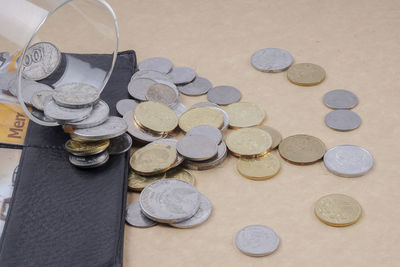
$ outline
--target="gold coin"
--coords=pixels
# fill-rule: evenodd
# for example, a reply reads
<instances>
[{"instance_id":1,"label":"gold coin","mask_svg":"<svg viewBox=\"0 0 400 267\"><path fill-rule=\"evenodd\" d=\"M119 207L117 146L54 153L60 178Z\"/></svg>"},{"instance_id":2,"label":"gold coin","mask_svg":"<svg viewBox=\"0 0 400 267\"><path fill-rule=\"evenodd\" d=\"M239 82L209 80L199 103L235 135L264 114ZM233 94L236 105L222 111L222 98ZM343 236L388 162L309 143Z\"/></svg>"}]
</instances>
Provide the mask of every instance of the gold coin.
<instances>
[{"instance_id":1,"label":"gold coin","mask_svg":"<svg viewBox=\"0 0 400 267\"><path fill-rule=\"evenodd\" d=\"M302 134L298 134L285 138L280 144L278 149L281 156L288 161L295 164L310 164L315 162L319 160L325 155L326 148L325 144L319 139L315 137L308 135Z\"/></svg>"},{"instance_id":2,"label":"gold coin","mask_svg":"<svg viewBox=\"0 0 400 267\"><path fill-rule=\"evenodd\" d=\"M186 182L192 185L195 185L195 176L186 170L185 170L181 168L177 168L169 171L166 173L166 178L173 178L181 180Z\"/></svg>"},{"instance_id":3,"label":"gold coin","mask_svg":"<svg viewBox=\"0 0 400 267\"><path fill-rule=\"evenodd\" d=\"M267 132L257 128L244 128L237 130L233 131L227 136L226 141L226 145L233 155L237 156L252 157L256 157L261 156L266 154L270 148L272 144L272 138Z\"/></svg>"},{"instance_id":4,"label":"gold coin","mask_svg":"<svg viewBox=\"0 0 400 267\"><path fill-rule=\"evenodd\" d=\"M253 103L243 102L234 103L227 106L223 109L229 114L229 127L235 129L254 126L259 125L264 121L266 115L264 110L258 105Z\"/></svg>"},{"instance_id":5,"label":"gold coin","mask_svg":"<svg viewBox=\"0 0 400 267\"><path fill-rule=\"evenodd\" d=\"M137 173L141 175L148 176L158 174L167 171L175 162L177 158L177 154L176 149L168 145L162 144L149 144L144 147L137 150L132 154L130 161L130 165L133 170Z\"/></svg>"},{"instance_id":6,"label":"gold coin","mask_svg":"<svg viewBox=\"0 0 400 267\"><path fill-rule=\"evenodd\" d=\"M317 65L310 63L301 63L293 65L288 69L287 75L287 79L288 77L289 81L297 85L305 86L309 86L316 85L320 83L324 80L326 75L325 70L321 67Z\"/></svg>"},{"instance_id":7,"label":"gold coin","mask_svg":"<svg viewBox=\"0 0 400 267\"><path fill-rule=\"evenodd\" d=\"M152 183L165 177L165 173L160 174L153 176L142 176L138 174L133 171L130 171L128 178L128 187L129 189L137 192L141 192L146 186Z\"/></svg>"},{"instance_id":8,"label":"gold coin","mask_svg":"<svg viewBox=\"0 0 400 267\"><path fill-rule=\"evenodd\" d=\"M274 176L279 172L280 168L280 162L278 158L269 152L267 155L261 157L253 158L240 158L237 162L236 166L239 173L243 176L249 179L256 180L265 180Z\"/></svg>"},{"instance_id":9,"label":"gold coin","mask_svg":"<svg viewBox=\"0 0 400 267\"><path fill-rule=\"evenodd\" d=\"M261 126L256 126L256 128L262 129L270 134L272 138L272 142L271 149L275 149L279 145L282 140L282 137L280 133L275 129L266 125L259 125Z\"/></svg>"},{"instance_id":10,"label":"gold coin","mask_svg":"<svg viewBox=\"0 0 400 267\"><path fill-rule=\"evenodd\" d=\"M77 156L85 156L97 154L102 152L106 150L110 144L110 140L105 140L90 142L81 142L72 140L68 140L65 144L65 149L70 153Z\"/></svg>"},{"instance_id":11,"label":"gold coin","mask_svg":"<svg viewBox=\"0 0 400 267\"><path fill-rule=\"evenodd\" d=\"M134 111L134 118L138 125L139 125L145 129L158 133L167 133L173 131L177 126L178 122L178 118L175 112L170 108L164 104L158 102L149 101L143 102L137 105Z\"/></svg>"},{"instance_id":12,"label":"gold coin","mask_svg":"<svg viewBox=\"0 0 400 267\"><path fill-rule=\"evenodd\" d=\"M221 128L224 122L224 118L222 113L217 109L209 107L200 107L194 108L189 110L182 114L179 120L179 126L183 131L187 132L192 128L196 126L203 125L208 125L213 126L219 129Z\"/></svg>"},{"instance_id":13,"label":"gold coin","mask_svg":"<svg viewBox=\"0 0 400 267\"><path fill-rule=\"evenodd\" d=\"M346 195L340 194L331 194L323 197L318 200L315 205L314 211L316 216L324 223L331 226L346 226L351 225L357 222L361 216L362 212L362 209L359 203L354 199Z\"/></svg>"}]
</instances>

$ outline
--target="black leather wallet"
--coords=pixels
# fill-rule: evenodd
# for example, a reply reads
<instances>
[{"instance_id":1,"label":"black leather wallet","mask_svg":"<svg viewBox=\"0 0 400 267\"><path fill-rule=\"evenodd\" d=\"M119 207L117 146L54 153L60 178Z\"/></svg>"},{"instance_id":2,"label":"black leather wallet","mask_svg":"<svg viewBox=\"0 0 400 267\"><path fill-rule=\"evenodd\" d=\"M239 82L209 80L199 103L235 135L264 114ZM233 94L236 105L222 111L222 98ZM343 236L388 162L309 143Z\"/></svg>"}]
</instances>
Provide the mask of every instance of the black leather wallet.
<instances>
[{"instance_id":1,"label":"black leather wallet","mask_svg":"<svg viewBox=\"0 0 400 267\"><path fill-rule=\"evenodd\" d=\"M71 165L68 160L68 154L63 147L69 136L58 127L44 127L31 122L29 126L21 158L14 191L9 212L0 243L0 266L122 266L122 256L128 169L128 152L121 155L111 156L109 161L103 166L93 169L80 169ZM129 97L127 87L131 77L136 69L136 57L134 51L119 52L114 70L107 85L101 95L101 99L108 103L111 115L117 115L115 105L118 100ZM110 62L110 55L76 55L92 65L101 68L105 61ZM52 84L51 78L41 82Z\"/></svg>"}]
</instances>

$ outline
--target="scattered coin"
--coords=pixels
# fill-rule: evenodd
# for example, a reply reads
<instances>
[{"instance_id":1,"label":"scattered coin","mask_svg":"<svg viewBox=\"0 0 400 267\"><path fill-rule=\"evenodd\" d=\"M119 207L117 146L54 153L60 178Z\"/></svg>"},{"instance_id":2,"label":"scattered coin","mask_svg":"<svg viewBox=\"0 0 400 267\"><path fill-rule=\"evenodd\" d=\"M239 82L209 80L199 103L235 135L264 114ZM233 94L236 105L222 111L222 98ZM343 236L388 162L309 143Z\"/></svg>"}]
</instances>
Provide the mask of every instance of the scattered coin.
<instances>
[{"instance_id":1,"label":"scattered coin","mask_svg":"<svg viewBox=\"0 0 400 267\"><path fill-rule=\"evenodd\" d=\"M186 135L178 141L177 146L177 152L186 158L195 161L201 161L209 159L216 155L218 150L217 145L214 140L211 139L206 136L200 135Z\"/></svg>"},{"instance_id":2,"label":"scattered coin","mask_svg":"<svg viewBox=\"0 0 400 267\"><path fill-rule=\"evenodd\" d=\"M338 109L340 110L334 110L328 113L325 117L325 122L327 126L335 130L342 131L350 131L355 129L359 127L361 123L361 119L359 115L356 113L350 110L344 110Z\"/></svg>"},{"instance_id":3,"label":"scattered coin","mask_svg":"<svg viewBox=\"0 0 400 267\"><path fill-rule=\"evenodd\" d=\"M203 161L193 161L186 159L184 162L184 166L189 169L196 170L207 170L216 167L221 164L223 163L227 156L227 148L224 142L222 141L218 146L218 150L217 155L213 157L210 159Z\"/></svg>"},{"instance_id":4,"label":"scattered coin","mask_svg":"<svg viewBox=\"0 0 400 267\"><path fill-rule=\"evenodd\" d=\"M140 192L148 185L156 181L164 178L165 177L165 173L163 173L151 176L142 176L132 171L129 172L128 183L128 188L136 192Z\"/></svg>"},{"instance_id":5,"label":"scattered coin","mask_svg":"<svg viewBox=\"0 0 400 267\"><path fill-rule=\"evenodd\" d=\"M222 113L218 110L214 108L208 107L201 107L197 108L190 109L181 116L179 120L179 126L183 131L187 132L192 128L201 125L208 125L213 126L220 129L224 122L224 118Z\"/></svg>"},{"instance_id":6,"label":"scattered coin","mask_svg":"<svg viewBox=\"0 0 400 267\"><path fill-rule=\"evenodd\" d=\"M240 91L234 87L230 86L217 86L215 87L210 89L207 94L207 97L210 102L220 105L228 105L237 102L241 99L242 95Z\"/></svg>"},{"instance_id":7,"label":"scattered coin","mask_svg":"<svg viewBox=\"0 0 400 267\"><path fill-rule=\"evenodd\" d=\"M88 84L78 83L68 83L57 87L54 91L53 96L54 101L59 105L63 107L70 108L82 108L94 105L99 99L100 92L97 88L92 86Z\"/></svg>"},{"instance_id":8,"label":"scattered coin","mask_svg":"<svg viewBox=\"0 0 400 267\"><path fill-rule=\"evenodd\" d=\"M222 141L222 135L221 131L217 128L209 125L200 125L190 129L187 133L187 135L203 135L207 137L212 140L214 140L217 145Z\"/></svg>"},{"instance_id":9,"label":"scattered coin","mask_svg":"<svg viewBox=\"0 0 400 267\"><path fill-rule=\"evenodd\" d=\"M41 80L51 75L57 68L61 62L61 54L58 48L54 44L47 42L41 42L34 44L27 49L23 61L23 70L22 74L24 78L32 80Z\"/></svg>"},{"instance_id":10,"label":"scattered coin","mask_svg":"<svg viewBox=\"0 0 400 267\"><path fill-rule=\"evenodd\" d=\"M22 79L21 81L22 97L23 101L28 104L31 104L31 100L33 96L36 92L47 90L49 90L53 91L53 89L49 86L48 85L37 82L30 80ZM18 97L17 88L17 80L10 80L9 87L9 92L13 95L17 97Z\"/></svg>"},{"instance_id":11,"label":"scattered coin","mask_svg":"<svg viewBox=\"0 0 400 267\"><path fill-rule=\"evenodd\" d=\"M140 101L146 101L146 95L147 91L150 87L151 86L157 83L156 81L148 78L135 78L137 79L132 79L128 85L128 91L131 96L136 99Z\"/></svg>"},{"instance_id":12,"label":"scattered coin","mask_svg":"<svg viewBox=\"0 0 400 267\"><path fill-rule=\"evenodd\" d=\"M161 144L168 145L176 149L178 141L177 139L173 138L161 138L163 139L159 139L152 142L151 144ZM178 154L177 153L177 157L175 162L172 166L171 168L174 168L178 166L184 161L184 157L182 155Z\"/></svg>"},{"instance_id":13,"label":"scattered coin","mask_svg":"<svg viewBox=\"0 0 400 267\"><path fill-rule=\"evenodd\" d=\"M237 248L243 253L249 256L265 256L270 254L274 252L278 248L280 241L278 234L272 229L266 226L260 225L251 225L245 227L238 232L236 236L235 241Z\"/></svg>"},{"instance_id":14,"label":"scattered coin","mask_svg":"<svg viewBox=\"0 0 400 267\"><path fill-rule=\"evenodd\" d=\"M133 170L137 173L141 175L148 176L157 174L165 172L172 167L175 162L177 158L177 153L176 149L168 145L162 144L150 144L135 151L132 155L130 161L130 165Z\"/></svg>"},{"instance_id":15,"label":"scattered coin","mask_svg":"<svg viewBox=\"0 0 400 267\"><path fill-rule=\"evenodd\" d=\"M291 66L288 71L287 74L289 81L297 85L306 86L311 86L316 85L322 82L325 78L326 74L324 69L317 65L310 63L300 63Z\"/></svg>"},{"instance_id":16,"label":"scattered coin","mask_svg":"<svg viewBox=\"0 0 400 267\"><path fill-rule=\"evenodd\" d=\"M333 90L326 93L323 98L323 101L326 106L333 109L350 109L354 107L358 104L358 97L353 93L347 90L337 89L338 90Z\"/></svg>"},{"instance_id":17,"label":"scattered coin","mask_svg":"<svg viewBox=\"0 0 400 267\"><path fill-rule=\"evenodd\" d=\"M131 81L135 79L143 78L152 80L156 82L162 82L160 81L167 82L172 82L172 81L168 75L157 71L147 70L139 70L132 76Z\"/></svg>"},{"instance_id":18,"label":"scattered coin","mask_svg":"<svg viewBox=\"0 0 400 267\"><path fill-rule=\"evenodd\" d=\"M77 167L84 168L93 168L98 167L103 165L107 162L109 158L109 154L106 151L102 152L102 153L90 156L76 156L71 154L69 155L69 159L70 163Z\"/></svg>"},{"instance_id":19,"label":"scattered coin","mask_svg":"<svg viewBox=\"0 0 400 267\"><path fill-rule=\"evenodd\" d=\"M293 62L293 58L289 52L283 49L275 48L266 48L256 51L251 57L251 63L253 67L260 71L267 72L280 72L286 70L291 66Z\"/></svg>"},{"instance_id":20,"label":"scattered coin","mask_svg":"<svg viewBox=\"0 0 400 267\"><path fill-rule=\"evenodd\" d=\"M43 91L38 91L33 94L31 99L30 101L33 106L38 110L43 111L44 107L44 104L50 100L54 91L52 90L41 90Z\"/></svg>"},{"instance_id":21,"label":"scattered coin","mask_svg":"<svg viewBox=\"0 0 400 267\"><path fill-rule=\"evenodd\" d=\"M183 113L185 113L187 110L186 106L183 104L179 102L177 104L172 107L172 108L176 114L178 118L179 119Z\"/></svg>"},{"instance_id":22,"label":"scattered coin","mask_svg":"<svg viewBox=\"0 0 400 267\"><path fill-rule=\"evenodd\" d=\"M149 87L146 93L146 98L149 102L150 101L160 102L170 107L174 106L178 101L179 95L179 91L175 90L171 87L167 85L159 83L155 83Z\"/></svg>"},{"instance_id":23,"label":"scattered coin","mask_svg":"<svg viewBox=\"0 0 400 267\"><path fill-rule=\"evenodd\" d=\"M339 176L346 177L357 177L363 175L373 168L374 160L372 155L365 149L361 147L353 145L340 145L330 149L325 153L324 158L324 163L327 169L334 174Z\"/></svg>"},{"instance_id":24,"label":"scattered coin","mask_svg":"<svg viewBox=\"0 0 400 267\"><path fill-rule=\"evenodd\" d=\"M195 184L195 176L191 173L181 168L177 168L171 170L166 173L166 178L173 178L184 181L194 186Z\"/></svg>"},{"instance_id":25,"label":"scattered coin","mask_svg":"<svg viewBox=\"0 0 400 267\"><path fill-rule=\"evenodd\" d=\"M128 224L132 226L141 228L145 228L157 225L158 223L148 218L142 213L139 202L132 202L127 208L127 212L126 217L125 219Z\"/></svg>"},{"instance_id":26,"label":"scattered coin","mask_svg":"<svg viewBox=\"0 0 400 267\"><path fill-rule=\"evenodd\" d=\"M319 139L315 137L309 135L301 134L297 134L283 139L279 146L279 152L282 157L288 161L295 164L310 164L315 162L319 160L324 156L326 149L325 144Z\"/></svg>"},{"instance_id":27,"label":"scattered coin","mask_svg":"<svg viewBox=\"0 0 400 267\"><path fill-rule=\"evenodd\" d=\"M158 133L167 133L173 131L177 127L178 123L178 119L175 112L170 108L164 104L157 102L149 101L140 103L134 110L134 118L138 125L148 130Z\"/></svg>"},{"instance_id":28,"label":"scattered coin","mask_svg":"<svg viewBox=\"0 0 400 267\"><path fill-rule=\"evenodd\" d=\"M98 141L90 142L80 142L72 140L68 140L65 144L65 149L70 153L76 156L89 156L101 153L106 150L109 146L111 141L107 140Z\"/></svg>"},{"instance_id":29,"label":"scattered coin","mask_svg":"<svg viewBox=\"0 0 400 267\"><path fill-rule=\"evenodd\" d=\"M267 132L257 128L243 128L238 130L233 131L227 136L226 140L226 144L228 148L234 156L253 157L257 157L265 155L271 147L272 143L272 138Z\"/></svg>"},{"instance_id":30,"label":"scattered coin","mask_svg":"<svg viewBox=\"0 0 400 267\"><path fill-rule=\"evenodd\" d=\"M181 222L173 223L169 224L172 226L178 228L190 228L195 227L203 223L208 219L211 214L212 208L211 202L209 201L207 197L200 193L200 205L198 210L193 217L190 218Z\"/></svg>"},{"instance_id":31,"label":"scattered coin","mask_svg":"<svg viewBox=\"0 0 400 267\"><path fill-rule=\"evenodd\" d=\"M205 78L201 77L196 77L194 81L190 83L184 85L178 86L179 91L184 94L186 95L193 96L197 96L205 94L212 88L212 85L210 81Z\"/></svg>"},{"instance_id":32,"label":"scattered coin","mask_svg":"<svg viewBox=\"0 0 400 267\"><path fill-rule=\"evenodd\" d=\"M134 119L133 110L126 112L123 116L124 121L126 122L128 126L127 130L130 135L137 140L141 142L147 143L152 142L159 139L164 137L164 134L160 134L144 130L139 126L136 123Z\"/></svg>"},{"instance_id":33,"label":"scattered coin","mask_svg":"<svg viewBox=\"0 0 400 267\"><path fill-rule=\"evenodd\" d=\"M70 126L74 129L78 129L94 127L100 125L105 122L109 118L109 114L110 110L108 105L105 101L99 100L93 107L92 111L89 116L85 119L77 122L69 122L66 124Z\"/></svg>"},{"instance_id":34,"label":"scattered coin","mask_svg":"<svg viewBox=\"0 0 400 267\"><path fill-rule=\"evenodd\" d=\"M127 131L127 125L125 121L121 118L114 116L110 116L104 123L97 126L88 128L80 129L76 129L71 135L71 137L75 137L79 138L83 140L92 141L110 139L121 135Z\"/></svg>"},{"instance_id":35,"label":"scattered coin","mask_svg":"<svg viewBox=\"0 0 400 267\"><path fill-rule=\"evenodd\" d=\"M136 101L132 99L121 99L123 100L119 100L116 104L116 108L119 114L122 116L129 111L131 111L135 109L135 108L139 103Z\"/></svg>"},{"instance_id":36,"label":"scattered coin","mask_svg":"<svg viewBox=\"0 0 400 267\"><path fill-rule=\"evenodd\" d=\"M132 138L126 133L124 133L124 134L114 138L110 139L110 145L108 149L109 156L110 155L116 155L121 154L126 152L131 148L132 144Z\"/></svg>"},{"instance_id":37,"label":"scattered coin","mask_svg":"<svg viewBox=\"0 0 400 267\"><path fill-rule=\"evenodd\" d=\"M189 219L198 211L200 203L200 194L195 187L185 182L172 178L170 179L161 179L147 186L141 193L139 200L142 211L147 217L153 220L164 223L174 223L183 221Z\"/></svg>"},{"instance_id":38,"label":"scattered coin","mask_svg":"<svg viewBox=\"0 0 400 267\"><path fill-rule=\"evenodd\" d=\"M281 141L282 141L282 137L280 133L275 129L266 125L260 125L255 127L263 130L267 132L271 135L272 139L272 144L271 149L273 149L277 148Z\"/></svg>"},{"instance_id":39,"label":"scattered coin","mask_svg":"<svg viewBox=\"0 0 400 267\"><path fill-rule=\"evenodd\" d=\"M340 227L352 225L358 221L362 213L362 209L359 203L354 199L346 195L342 194L331 194L325 196L321 198L316 202L314 210L317 217L324 223L331 226L335 226Z\"/></svg>"},{"instance_id":40,"label":"scattered coin","mask_svg":"<svg viewBox=\"0 0 400 267\"><path fill-rule=\"evenodd\" d=\"M79 109L74 109L62 107L56 104L54 100L51 100L46 103L45 102L44 111L45 116L60 123L60 124L64 124L70 122L83 120L87 118L90 114L92 110L92 107L88 107Z\"/></svg>"},{"instance_id":41,"label":"scattered coin","mask_svg":"<svg viewBox=\"0 0 400 267\"><path fill-rule=\"evenodd\" d=\"M174 84L179 85L189 83L193 81L196 77L196 73L192 68L186 67L174 67L170 73L168 74L170 78L173 82Z\"/></svg>"},{"instance_id":42,"label":"scattered coin","mask_svg":"<svg viewBox=\"0 0 400 267\"><path fill-rule=\"evenodd\" d=\"M147 70L158 71L158 72L166 74L172 70L173 65L171 61L169 59L161 57L152 57L154 58L149 58L145 60L144 60L138 64L138 69L142 71L143 70Z\"/></svg>"},{"instance_id":43,"label":"scattered coin","mask_svg":"<svg viewBox=\"0 0 400 267\"><path fill-rule=\"evenodd\" d=\"M261 157L253 158L240 158L237 162L236 166L239 173L243 176L249 179L256 180L265 180L274 176L279 172L280 168L280 163L278 158L269 152L267 155Z\"/></svg>"},{"instance_id":44,"label":"scattered coin","mask_svg":"<svg viewBox=\"0 0 400 267\"><path fill-rule=\"evenodd\" d=\"M194 104L191 108L191 109L199 107L210 107L216 109L222 113L223 117L224 120L223 125L221 128L221 131L223 131L227 129L230 121L229 116L225 110L224 110L216 104L209 102L199 102L201 103Z\"/></svg>"},{"instance_id":45,"label":"scattered coin","mask_svg":"<svg viewBox=\"0 0 400 267\"><path fill-rule=\"evenodd\" d=\"M264 110L259 105L252 103L244 102L235 103L227 106L224 109L228 114L230 120L229 125L231 128L235 129L254 126L259 125L264 121L266 115Z\"/></svg>"}]
</instances>

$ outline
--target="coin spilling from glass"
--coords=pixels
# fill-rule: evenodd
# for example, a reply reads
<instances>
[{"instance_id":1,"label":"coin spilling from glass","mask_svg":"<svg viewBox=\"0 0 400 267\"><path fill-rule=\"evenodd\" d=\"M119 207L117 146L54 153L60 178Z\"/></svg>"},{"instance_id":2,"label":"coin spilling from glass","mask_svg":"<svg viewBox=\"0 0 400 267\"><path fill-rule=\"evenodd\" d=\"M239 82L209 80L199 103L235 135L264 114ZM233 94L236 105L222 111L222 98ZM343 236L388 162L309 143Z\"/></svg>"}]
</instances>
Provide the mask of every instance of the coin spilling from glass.
<instances>
[{"instance_id":1,"label":"coin spilling from glass","mask_svg":"<svg viewBox=\"0 0 400 267\"><path fill-rule=\"evenodd\" d=\"M154 58L149 58L142 61L138 64L138 69L142 71L144 70L148 70L155 71L166 74L170 72L172 70L173 64L169 59L162 57L152 57Z\"/></svg>"},{"instance_id":2,"label":"coin spilling from glass","mask_svg":"<svg viewBox=\"0 0 400 267\"><path fill-rule=\"evenodd\" d=\"M126 218L125 219L128 224L132 226L141 228L145 228L157 225L158 223L148 218L142 213L139 202L132 202L127 208Z\"/></svg>"},{"instance_id":3,"label":"coin spilling from glass","mask_svg":"<svg viewBox=\"0 0 400 267\"><path fill-rule=\"evenodd\" d=\"M177 127L178 123L178 119L175 112L170 108L164 104L157 102L150 101L146 102L143 102L137 105L137 106L134 110L134 118L137 124L146 129L160 134L165 133L171 132Z\"/></svg>"}]
</instances>

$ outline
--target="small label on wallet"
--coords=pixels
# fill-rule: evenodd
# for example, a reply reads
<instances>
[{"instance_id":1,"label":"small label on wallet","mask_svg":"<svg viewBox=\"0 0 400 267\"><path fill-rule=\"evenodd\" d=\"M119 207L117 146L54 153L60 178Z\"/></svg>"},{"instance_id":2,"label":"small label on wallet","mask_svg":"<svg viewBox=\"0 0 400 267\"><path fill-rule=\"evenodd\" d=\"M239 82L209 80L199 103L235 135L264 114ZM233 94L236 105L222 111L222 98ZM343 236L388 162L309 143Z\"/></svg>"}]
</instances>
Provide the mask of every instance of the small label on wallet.
<instances>
[{"instance_id":1,"label":"small label on wallet","mask_svg":"<svg viewBox=\"0 0 400 267\"><path fill-rule=\"evenodd\" d=\"M27 128L29 122L29 118L27 117L19 104L7 103L0 103L0 143L7 144L23 145L25 139Z\"/></svg>"}]
</instances>

